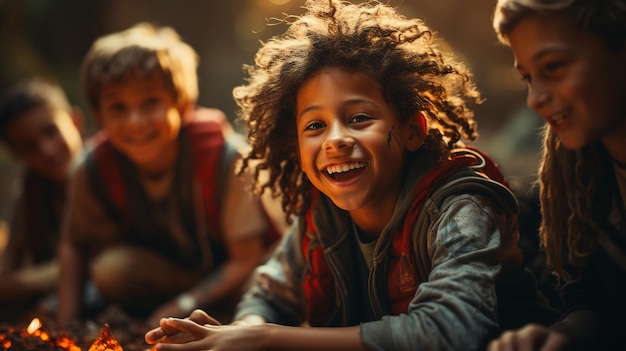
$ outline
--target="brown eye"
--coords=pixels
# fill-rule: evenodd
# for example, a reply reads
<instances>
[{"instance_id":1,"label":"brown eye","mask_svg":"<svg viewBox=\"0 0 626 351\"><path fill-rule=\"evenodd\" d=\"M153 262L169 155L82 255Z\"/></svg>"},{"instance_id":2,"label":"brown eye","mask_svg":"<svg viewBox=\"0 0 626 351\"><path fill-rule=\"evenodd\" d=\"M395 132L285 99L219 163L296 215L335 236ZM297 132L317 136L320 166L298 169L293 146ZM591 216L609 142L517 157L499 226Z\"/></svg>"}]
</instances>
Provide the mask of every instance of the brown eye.
<instances>
[{"instance_id":1,"label":"brown eye","mask_svg":"<svg viewBox=\"0 0 626 351\"><path fill-rule=\"evenodd\" d=\"M370 120L371 118L370 116L360 113L362 114L358 114L352 117L351 122L354 123L361 123Z\"/></svg>"}]
</instances>

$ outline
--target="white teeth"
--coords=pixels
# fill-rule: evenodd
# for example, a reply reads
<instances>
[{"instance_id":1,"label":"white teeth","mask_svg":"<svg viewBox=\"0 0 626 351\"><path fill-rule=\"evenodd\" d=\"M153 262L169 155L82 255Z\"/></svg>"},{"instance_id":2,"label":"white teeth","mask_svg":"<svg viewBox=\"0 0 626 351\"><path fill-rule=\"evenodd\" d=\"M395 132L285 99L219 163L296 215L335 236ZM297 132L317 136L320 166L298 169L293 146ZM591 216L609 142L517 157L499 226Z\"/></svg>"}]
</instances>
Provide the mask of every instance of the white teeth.
<instances>
[{"instance_id":1,"label":"white teeth","mask_svg":"<svg viewBox=\"0 0 626 351\"><path fill-rule=\"evenodd\" d=\"M340 173L349 171L355 169L357 169L365 167L366 163L362 162L348 162L350 163L335 164L327 167L326 171L330 174Z\"/></svg>"},{"instance_id":2,"label":"white teeth","mask_svg":"<svg viewBox=\"0 0 626 351\"><path fill-rule=\"evenodd\" d=\"M569 112L570 111L565 111L552 116L550 119L555 125L558 125L562 123L565 117Z\"/></svg>"},{"instance_id":3,"label":"white teeth","mask_svg":"<svg viewBox=\"0 0 626 351\"><path fill-rule=\"evenodd\" d=\"M563 114L559 114L554 116L553 117L552 115L551 120L553 123L558 125L559 124L563 121Z\"/></svg>"}]
</instances>

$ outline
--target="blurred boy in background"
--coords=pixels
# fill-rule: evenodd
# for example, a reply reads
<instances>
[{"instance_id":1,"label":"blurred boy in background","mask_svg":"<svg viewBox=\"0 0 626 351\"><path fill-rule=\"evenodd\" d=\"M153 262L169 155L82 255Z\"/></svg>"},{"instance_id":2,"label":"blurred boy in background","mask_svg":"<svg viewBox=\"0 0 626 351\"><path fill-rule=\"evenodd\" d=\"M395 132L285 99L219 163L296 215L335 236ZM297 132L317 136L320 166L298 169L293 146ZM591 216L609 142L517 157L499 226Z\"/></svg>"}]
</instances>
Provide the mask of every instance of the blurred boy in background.
<instances>
[{"instance_id":1,"label":"blurred boy in background","mask_svg":"<svg viewBox=\"0 0 626 351\"><path fill-rule=\"evenodd\" d=\"M102 37L94 42L83 62L82 72L83 86L101 132L95 137L94 145L76 171L70 188L68 210L60 247L61 267L59 322L69 323L82 317L81 287L88 276L92 277L100 294L107 300L121 305L126 311L145 317L150 325L156 326L161 316L184 316L197 307L212 309L219 302L236 301L254 268L262 261L268 249L278 236L259 199L250 193L247 178L235 176L235 167L243 146L220 110L196 107L198 54L171 28L141 23L129 29ZM224 317L229 319L227 303Z\"/></svg>"},{"instance_id":2,"label":"blurred boy in background","mask_svg":"<svg viewBox=\"0 0 626 351\"><path fill-rule=\"evenodd\" d=\"M7 245L1 256L0 267L0 305L3 311L17 311L29 306L44 296L55 291L58 275L56 256L62 213L65 202L65 189L72 165L83 148L82 135L82 114L78 108L71 106L62 88L56 83L39 78L27 78L17 83L6 91L0 104L0 136L12 156L24 168L9 202L11 206Z\"/></svg>"}]
</instances>

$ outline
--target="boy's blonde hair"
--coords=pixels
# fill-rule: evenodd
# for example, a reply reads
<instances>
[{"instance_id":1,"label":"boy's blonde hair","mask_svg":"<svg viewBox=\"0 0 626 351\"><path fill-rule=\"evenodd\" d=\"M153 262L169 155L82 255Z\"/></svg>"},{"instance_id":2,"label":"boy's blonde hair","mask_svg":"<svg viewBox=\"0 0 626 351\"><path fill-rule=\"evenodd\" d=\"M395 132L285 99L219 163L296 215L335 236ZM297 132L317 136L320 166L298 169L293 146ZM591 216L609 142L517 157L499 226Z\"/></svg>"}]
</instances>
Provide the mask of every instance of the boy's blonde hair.
<instances>
[{"instance_id":1,"label":"boy's blonde hair","mask_svg":"<svg viewBox=\"0 0 626 351\"><path fill-rule=\"evenodd\" d=\"M141 22L128 29L101 37L95 41L83 60L81 71L83 87L92 108L96 111L99 107L99 93L107 84L123 82L128 79L135 79L161 75L172 90L178 107L182 107L190 102L195 103L198 96L197 68L199 59L197 54L191 46L182 41L177 32L171 27L157 27L152 24Z\"/></svg>"}]
</instances>

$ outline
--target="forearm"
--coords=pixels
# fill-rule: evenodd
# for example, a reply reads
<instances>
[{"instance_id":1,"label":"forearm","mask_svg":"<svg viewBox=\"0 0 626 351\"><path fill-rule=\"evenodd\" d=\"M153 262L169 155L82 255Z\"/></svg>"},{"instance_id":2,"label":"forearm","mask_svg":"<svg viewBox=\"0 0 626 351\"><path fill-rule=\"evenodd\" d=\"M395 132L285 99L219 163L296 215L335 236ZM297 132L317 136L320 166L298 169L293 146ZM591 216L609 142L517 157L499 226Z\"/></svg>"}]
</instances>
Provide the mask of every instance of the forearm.
<instances>
[{"instance_id":1,"label":"forearm","mask_svg":"<svg viewBox=\"0 0 626 351\"><path fill-rule=\"evenodd\" d=\"M361 342L359 326L330 328L294 327L289 327L272 324L265 324L264 327L268 328L267 333L267 339L266 350L287 351L297 350L302 351L317 351L322 350L329 351L338 350L336 351L366 350Z\"/></svg>"},{"instance_id":2,"label":"forearm","mask_svg":"<svg viewBox=\"0 0 626 351\"><path fill-rule=\"evenodd\" d=\"M181 319L171 318L162 321L159 328L149 331L144 339L150 344L157 344L157 349L164 351L186 351L215 349L244 350L258 350L291 351L295 350L308 351L329 350L347 351L354 350L365 350L360 338L360 327L322 328L300 327L291 327L274 324L251 325L247 324L237 324L222 326L198 319Z\"/></svg>"}]
</instances>

